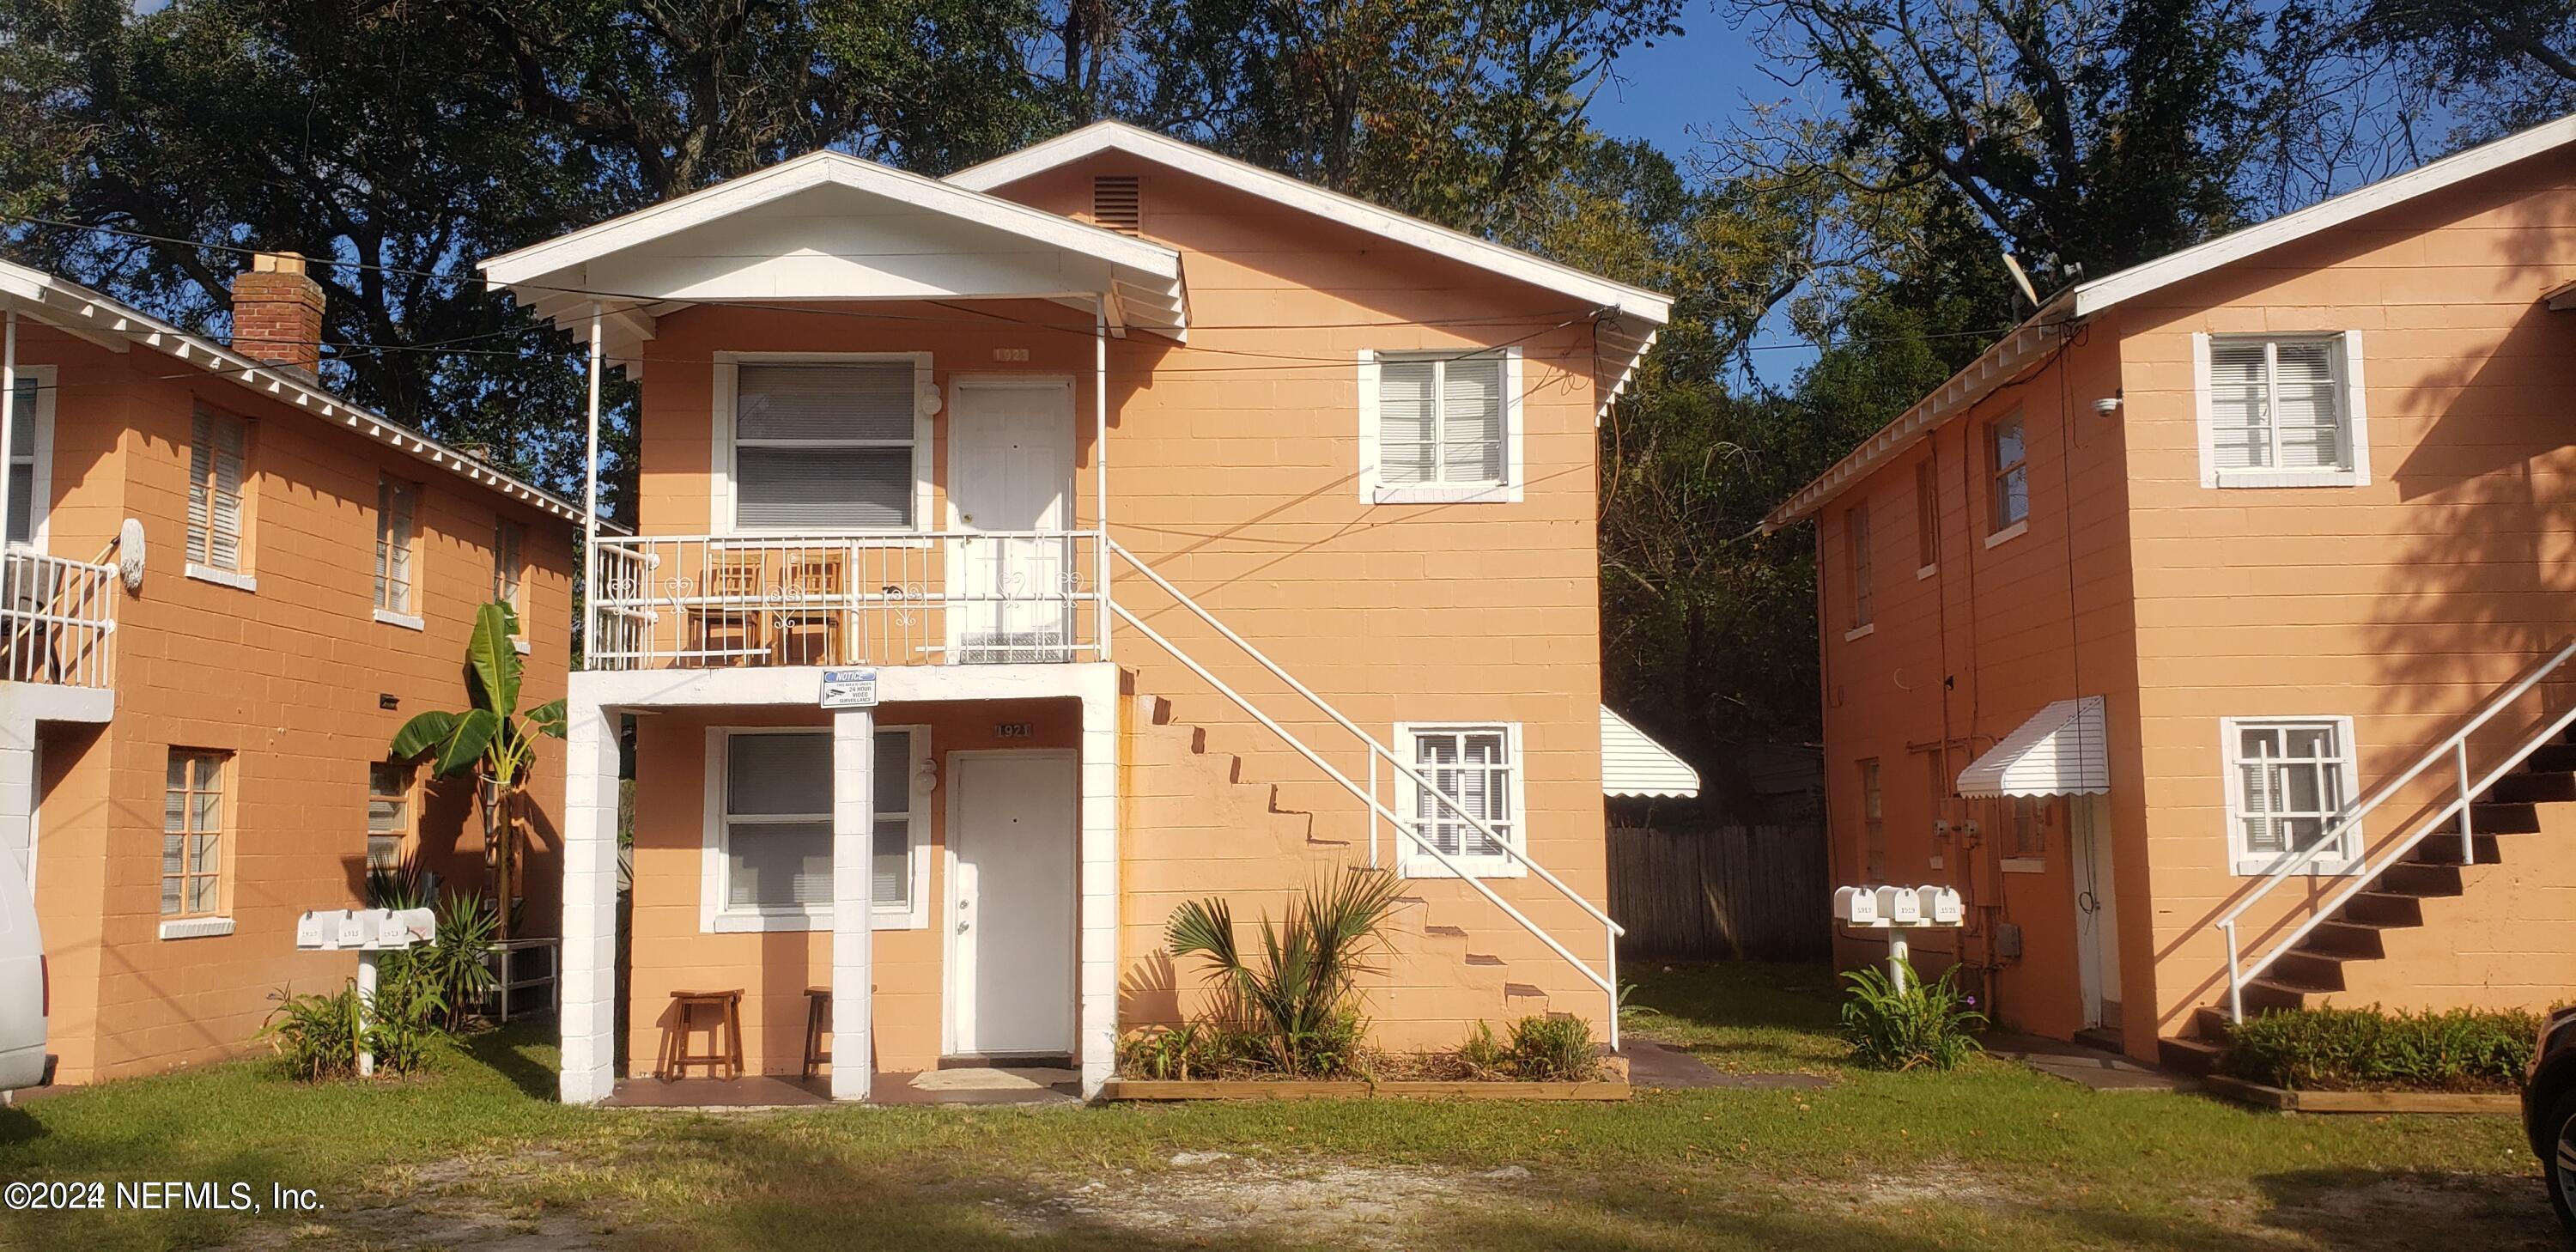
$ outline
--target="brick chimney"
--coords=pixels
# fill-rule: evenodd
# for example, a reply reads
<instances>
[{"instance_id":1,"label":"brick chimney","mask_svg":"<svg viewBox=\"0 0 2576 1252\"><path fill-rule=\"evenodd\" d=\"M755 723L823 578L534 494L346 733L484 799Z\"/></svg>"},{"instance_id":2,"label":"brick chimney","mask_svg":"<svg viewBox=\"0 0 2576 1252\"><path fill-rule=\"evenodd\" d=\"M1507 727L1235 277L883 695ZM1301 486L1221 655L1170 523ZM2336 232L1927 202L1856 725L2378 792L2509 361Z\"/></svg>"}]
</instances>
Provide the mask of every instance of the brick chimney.
<instances>
[{"instance_id":1,"label":"brick chimney","mask_svg":"<svg viewBox=\"0 0 2576 1252\"><path fill-rule=\"evenodd\" d=\"M296 252L260 252L253 257L252 269L237 276L232 288L232 347L236 352L268 364L282 366L312 378L318 371L325 299L322 287L306 273L306 257Z\"/></svg>"}]
</instances>

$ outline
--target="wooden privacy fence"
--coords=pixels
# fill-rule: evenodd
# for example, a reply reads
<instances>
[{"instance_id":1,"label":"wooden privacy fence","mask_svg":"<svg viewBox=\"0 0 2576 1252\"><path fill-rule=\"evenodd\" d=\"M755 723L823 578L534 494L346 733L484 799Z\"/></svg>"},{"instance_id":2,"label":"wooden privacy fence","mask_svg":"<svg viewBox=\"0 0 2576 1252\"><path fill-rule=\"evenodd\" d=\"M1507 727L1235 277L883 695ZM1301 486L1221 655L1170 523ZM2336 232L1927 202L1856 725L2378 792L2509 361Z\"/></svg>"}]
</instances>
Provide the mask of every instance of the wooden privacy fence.
<instances>
[{"instance_id":1,"label":"wooden privacy fence","mask_svg":"<svg viewBox=\"0 0 2576 1252\"><path fill-rule=\"evenodd\" d=\"M1673 830L1644 827L1613 827L1609 832L1610 913L1628 931L1620 944L1621 957L1714 960L1819 961L1829 959L1831 890L1825 840L1820 830L1808 827L1758 826Z\"/></svg>"}]
</instances>

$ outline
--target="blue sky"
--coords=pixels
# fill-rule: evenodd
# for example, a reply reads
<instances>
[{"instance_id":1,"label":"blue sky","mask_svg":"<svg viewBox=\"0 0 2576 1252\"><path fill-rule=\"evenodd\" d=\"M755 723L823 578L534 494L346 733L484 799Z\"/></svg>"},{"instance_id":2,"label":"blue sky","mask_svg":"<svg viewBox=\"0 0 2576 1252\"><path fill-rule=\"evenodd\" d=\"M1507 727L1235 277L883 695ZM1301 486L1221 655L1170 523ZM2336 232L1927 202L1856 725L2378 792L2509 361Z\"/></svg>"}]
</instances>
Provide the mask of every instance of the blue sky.
<instances>
[{"instance_id":1,"label":"blue sky","mask_svg":"<svg viewBox=\"0 0 2576 1252\"><path fill-rule=\"evenodd\" d=\"M1590 115L1596 128L1615 137L1647 140L1682 162L1713 127L1721 127L1749 102L1776 103L1791 94L1789 88L1763 72L1749 32L1733 27L1712 1L1687 5L1679 18L1685 34L1626 52L1615 65L1616 81L1605 83L1593 99ZM1757 378L1782 388L1793 382L1796 371L1817 358L1815 349L1792 341L1784 315L1775 314L1756 337L1752 361Z\"/></svg>"}]
</instances>

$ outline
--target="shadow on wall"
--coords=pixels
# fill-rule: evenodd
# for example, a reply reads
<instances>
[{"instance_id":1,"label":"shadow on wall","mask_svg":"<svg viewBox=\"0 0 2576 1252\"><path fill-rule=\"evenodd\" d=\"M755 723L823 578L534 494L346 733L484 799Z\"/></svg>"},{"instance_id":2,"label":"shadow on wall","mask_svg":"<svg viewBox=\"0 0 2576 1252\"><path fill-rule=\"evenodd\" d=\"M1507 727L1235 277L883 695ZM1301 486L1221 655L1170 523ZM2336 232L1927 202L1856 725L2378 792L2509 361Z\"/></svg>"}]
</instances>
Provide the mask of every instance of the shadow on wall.
<instances>
[{"instance_id":1,"label":"shadow on wall","mask_svg":"<svg viewBox=\"0 0 2576 1252\"><path fill-rule=\"evenodd\" d=\"M2396 487L2397 505L2316 513L2333 526L2296 529L2301 537L2358 540L2347 550L2365 558L2325 577L2333 595L2317 617L2287 616L2280 629L2312 633L2346 652L2350 687L2376 689L2329 700L2403 720L2402 738L2359 736L2361 780L2371 787L2404 771L2576 632L2576 423L2566 408L2576 313L2552 313L2539 298L2576 268L2576 250L2548 201L2491 180L2453 192L2422 215L2496 213L2509 228L2482 232L2505 240L2495 300L2521 309L2503 328L2396 327L2363 331L2374 478ZM2469 741L2472 772L2492 769L2554 715L2576 707L2576 672L2564 671L2503 711ZM2383 856L2451 798L2453 771L2438 766L2365 820L2366 857ZM2287 911L2276 925L2241 936L2247 960L2265 951L2351 881L2331 876L2286 880L2273 895ZM2336 232L2286 253L2282 265L2323 268L2379 242L2361 232ZM2159 959L2208 936L2211 923L2264 882L2250 878L2175 937ZM2243 297L2278 274L2278 266L2205 293L2213 303ZM2227 987L2225 970L2213 967L2182 1003L2214 1004ZM2344 641L2334 623L2355 618L2355 637ZM2346 618L2331 600L2368 606Z\"/></svg>"}]
</instances>

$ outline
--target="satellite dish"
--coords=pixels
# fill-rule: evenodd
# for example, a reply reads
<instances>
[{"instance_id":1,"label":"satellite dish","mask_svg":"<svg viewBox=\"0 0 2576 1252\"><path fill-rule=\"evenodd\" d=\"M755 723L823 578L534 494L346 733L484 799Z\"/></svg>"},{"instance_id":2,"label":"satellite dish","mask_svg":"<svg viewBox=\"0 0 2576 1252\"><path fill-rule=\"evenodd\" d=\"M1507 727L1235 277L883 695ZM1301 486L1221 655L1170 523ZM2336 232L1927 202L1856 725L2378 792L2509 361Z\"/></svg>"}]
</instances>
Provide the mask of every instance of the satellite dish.
<instances>
[{"instance_id":1,"label":"satellite dish","mask_svg":"<svg viewBox=\"0 0 2576 1252\"><path fill-rule=\"evenodd\" d=\"M144 527L138 519L127 517L121 524L118 537L118 569L125 588L130 592L140 593L145 570L146 546Z\"/></svg>"}]
</instances>

